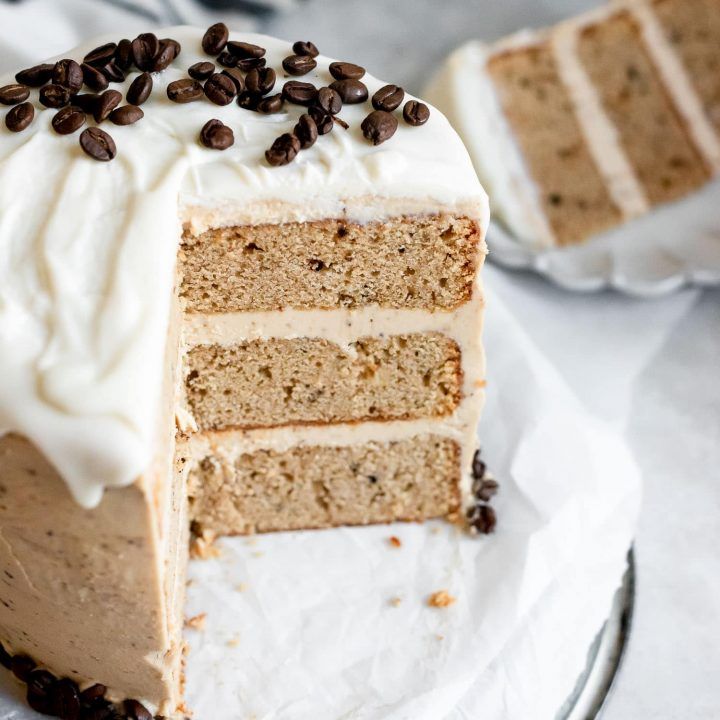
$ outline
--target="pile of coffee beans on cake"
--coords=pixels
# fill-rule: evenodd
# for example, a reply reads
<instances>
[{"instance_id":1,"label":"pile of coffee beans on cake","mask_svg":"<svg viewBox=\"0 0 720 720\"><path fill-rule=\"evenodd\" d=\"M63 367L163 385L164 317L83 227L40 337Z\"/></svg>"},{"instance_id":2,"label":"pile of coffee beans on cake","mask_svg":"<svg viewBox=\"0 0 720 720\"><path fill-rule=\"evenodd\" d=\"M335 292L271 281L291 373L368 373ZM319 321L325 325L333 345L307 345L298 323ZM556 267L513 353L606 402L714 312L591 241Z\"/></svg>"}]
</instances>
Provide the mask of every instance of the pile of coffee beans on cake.
<instances>
[{"instance_id":1,"label":"pile of coffee beans on cake","mask_svg":"<svg viewBox=\"0 0 720 720\"><path fill-rule=\"evenodd\" d=\"M318 88L312 83L295 79L286 81L280 92L273 93L279 72L299 79L316 69L319 50L311 41L297 41L276 71L267 65L266 49L251 43L231 40L226 24L216 23L207 30L202 39L202 49L215 60L197 62L187 69L188 77L171 82L167 87L167 96L173 103L186 104L203 100L222 107L235 102L241 109L264 114L277 114L291 104L305 109L292 132L280 135L264 155L271 166L287 165L302 151L312 146L320 136L330 133L336 125L348 130L348 124L338 116L344 105L370 103L373 109L360 124L363 136L374 145L384 143L394 135L399 125L395 112L404 103L404 90L396 85L385 85L370 98L368 88L362 81L366 69L349 62L332 62L328 68L333 82ZM36 108L30 100L31 90L36 89L40 106L56 111L50 126L60 135L70 135L80 130L91 118L95 125L82 130L79 137L80 146L89 157L104 163L116 157L117 149L111 134L97 126L107 122L120 126L132 125L142 120L147 112L139 108L152 96L154 75L170 67L181 53L181 45L172 38L158 38L154 33L142 33L132 41L128 39L107 43L89 52L81 62L67 58L52 64L41 64L18 72L13 83L0 88L0 104L11 106L4 119L8 131L19 133L31 126L36 116ZM234 144L233 130L218 119L210 119L199 132L199 143L212 150L225 150ZM402 117L409 126L420 126L427 122L430 112L426 104L411 99L402 108ZM127 75L140 70L127 90L124 105L122 93L108 86L125 82Z\"/></svg>"},{"instance_id":2,"label":"pile of coffee beans on cake","mask_svg":"<svg viewBox=\"0 0 720 720\"><path fill-rule=\"evenodd\" d=\"M472 507L467 510L466 519L470 532L476 534L489 534L493 532L496 526L497 520L495 510L488 504L498 491L498 483L489 475L486 465L481 458L481 453L479 449L474 454L472 466L473 481L472 486L472 493L475 501Z\"/></svg>"}]
</instances>

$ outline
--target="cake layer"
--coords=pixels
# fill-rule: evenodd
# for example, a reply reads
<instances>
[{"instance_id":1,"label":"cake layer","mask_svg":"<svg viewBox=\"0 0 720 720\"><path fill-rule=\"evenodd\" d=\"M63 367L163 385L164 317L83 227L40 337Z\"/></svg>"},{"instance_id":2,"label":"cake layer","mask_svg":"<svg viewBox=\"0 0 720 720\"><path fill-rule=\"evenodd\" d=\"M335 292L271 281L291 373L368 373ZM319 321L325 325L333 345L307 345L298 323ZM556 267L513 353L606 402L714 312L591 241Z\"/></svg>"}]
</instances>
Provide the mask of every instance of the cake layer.
<instances>
[{"instance_id":1,"label":"cake layer","mask_svg":"<svg viewBox=\"0 0 720 720\"><path fill-rule=\"evenodd\" d=\"M186 230L180 254L182 279L181 294L190 312L221 312L269 310L284 308L327 308L377 305L395 307L452 309L469 298L477 267L480 228L476 220L466 217L432 215L391 219L386 222L353 223L337 219L311 222L238 226L214 229L195 235Z\"/></svg>"},{"instance_id":2,"label":"cake layer","mask_svg":"<svg viewBox=\"0 0 720 720\"><path fill-rule=\"evenodd\" d=\"M186 391L188 406L199 429L272 427L295 423L329 423L445 416L459 404L462 391L461 351L453 340L439 333L419 333L389 337L362 337L345 349L327 340L315 338L267 339L244 342L232 346L204 345L193 347L187 353Z\"/></svg>"},{"instance_id":3,"label":"cake layer","mask_svg":"<svg viewBox=\"0 0 720 720\"><path fill-rule=\"evenodd\" d=\"M197 530L206 530L225 535L308 528L323 528L341 525L360 525L398 520L418 521L434 517L452 517L459 509L460 446L454 441L440 436L424 435L394 442L368 442L345 446L302 446L280 451L265 449L251 453L207 455L194 466L189 475L190 513Z\"/></svg>"},{"instance_id":4,"label":"cake layer","mask_svg":"<svg viewBox=\"0 0 720 720\"><path fill-rule=\"evenodd\" d=\"M720 2L716 0L654 0L652 6L664 30L668 40L679 55L689 75L694 88L701 99L707 117L720 135Z\"/></svg>"},{"instance_id":5,"label":"cake layer","mask_svg":"<svg viewBox=\"0 0 720 720\"><path fill-rule=\"evenodd\" d=\"M641 28L629 12L622 11L610 16L607 20L585 27L581 32L578 44L579 56L601 99L604 109L616 127L623 148L650 202L654 204L676 199L699 187L709 179L709 173L703 158L692 141L678 111L673 104L641 39Z\"/></svg>"},{"instance_id":6,"label":"cake layer","mask_svg":"<svg viewBox=\"0 0 720 720\"><path fill-rule=\"evenodd\" d=\"M559 244L572 243L617 224L621 217L589 150L574 111L570 96L562 81L550 42L546 41L530 47L507 51L492 58L488 64L488 71L495 82L503 110L521 148L530 173L540 190L540 202Z\"/></svg>"}]
</instances>

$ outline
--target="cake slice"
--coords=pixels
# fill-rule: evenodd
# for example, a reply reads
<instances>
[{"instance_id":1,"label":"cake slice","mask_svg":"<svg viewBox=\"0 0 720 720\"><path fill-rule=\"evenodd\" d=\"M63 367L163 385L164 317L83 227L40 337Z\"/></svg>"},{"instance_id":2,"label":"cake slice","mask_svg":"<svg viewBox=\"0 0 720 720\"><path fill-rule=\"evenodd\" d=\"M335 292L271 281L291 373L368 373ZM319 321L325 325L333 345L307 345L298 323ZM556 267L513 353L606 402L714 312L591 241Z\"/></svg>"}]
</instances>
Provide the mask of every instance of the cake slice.
<instances>
[{"instance_id":1,"label":"cake slice","mask_svg":"<svg viewBox=\"0 0 720 720\"><path fill-rule=\"evenodd\" d=\"M366 74L362 67L321 57L312 43L232 34L220 23L205 31L179 27L129 40L107 37L0 83L0 98L10 104L0 142L0 494L0 661L28 685L28 701L38 711L70 718L124 702L127 717L182 716L182 608L189 528L201 537L445 517L487 533L495 524L475 438L484 388L481 270L488 203L463 144L441 113Z\"/></svg>"},{"instance_id":2,"label":"cake slice","mask_svg":"<svg viewBox=\"0 0 720 720\"><path fill-rule=\"evenodd\" d=\"M702 103L656 13L658 3L618 2L542 31L525 31L489 46L472 42L454 53L428 90L429 96L446 111L468 145L479 174L489 190L496 215L518 239L541 248L576 244L649 211L655 205L680 199L703 185L720 169L720 146L711 125L712 81L706 81ZM695 47L695 65L709 62L712 40L708 39L702 52ZM719 41L712 22L707 27L707 37ZM704 14L699 7L690 13L694 17Z\"/></svg>"}]
</instances>

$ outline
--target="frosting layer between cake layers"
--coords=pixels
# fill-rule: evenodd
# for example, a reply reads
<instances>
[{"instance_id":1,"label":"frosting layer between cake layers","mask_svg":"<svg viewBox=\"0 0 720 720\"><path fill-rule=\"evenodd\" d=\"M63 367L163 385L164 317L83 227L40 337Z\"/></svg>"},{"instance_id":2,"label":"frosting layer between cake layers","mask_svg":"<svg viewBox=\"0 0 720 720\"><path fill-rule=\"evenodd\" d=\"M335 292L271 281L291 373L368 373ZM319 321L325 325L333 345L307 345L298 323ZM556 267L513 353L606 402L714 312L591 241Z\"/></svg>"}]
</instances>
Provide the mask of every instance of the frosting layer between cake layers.
<instances>
[{"instance_id":1,"label":"frosting layer between cake layers","mask_svg":"<svg viewBox=\"0 0 720 720\"><path fill-rule=\"evenodd\" d=\"M52 112L37 104L35 121L23 133L0 132L0 401L0 433L14 432L30 438L64 477L77 500L88 507L99 503L104 488L130 484L148 468L157 439L164 356L175 278L175 260L183 224L195 231L234 224L297 222L339 217L357 221L420 213L451 212L487 223L486 199L460 140L438 112L420 129L401 124L392 141L376 148L362 138L359 127L367 108L346 105L340 114L351 126L325 136L286 167L272 168L261 158L274 139L294 127L299 113L294 107L272 116L198 102L178 107L166 98L167 84L186 76L178 62L154 77L154 90L141 123L112 129L119 156L110 164L96 163L82 155L75 136L59 136L51 129ZM200 128L213 117L233 127L237 143L221 154L197 143ZM181 67L206 59L200 45L202 32L191 27L163 30L182 44ZM265 36L235 35L231 37L264 46L268 64L278 68L291 45ZM318 57L317 68L302 80L328 85L330 59ZM105 37L67 54L79 61L93 47L116 38ZM384 84L366 75L363 79L371 94ZM138 73L133 72L119 89L124 92ZM277 91L287 78L278 78Z\"/></svg>"}]
</instances>

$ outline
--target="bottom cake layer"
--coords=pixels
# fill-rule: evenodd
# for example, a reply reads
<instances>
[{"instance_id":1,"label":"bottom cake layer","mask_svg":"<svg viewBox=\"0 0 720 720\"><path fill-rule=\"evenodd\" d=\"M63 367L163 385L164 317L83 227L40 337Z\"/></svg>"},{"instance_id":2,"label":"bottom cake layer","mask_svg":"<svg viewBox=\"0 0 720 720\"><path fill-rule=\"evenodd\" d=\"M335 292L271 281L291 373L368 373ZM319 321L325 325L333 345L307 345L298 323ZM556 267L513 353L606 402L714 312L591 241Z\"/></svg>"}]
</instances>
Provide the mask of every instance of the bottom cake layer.
<instances>
[{"instance_id":1,"label":"bottom cake layer","mask_svg":"<svg viewBox=\"0 0 720 720\"><path fill-rule=\"evenodd\" d=\"M382 523L396 520L419 521L435 517L456 518L460 508L460 446L453 440L437 435L421 435L393 442L371 442L342 446L298 446L284 451L266 450L238 454L229 460L226 447L222 454L208 454L193 466L189 475L190 516L198 531L209 531L221 535Z\"/></svg>"}]
</instances>

